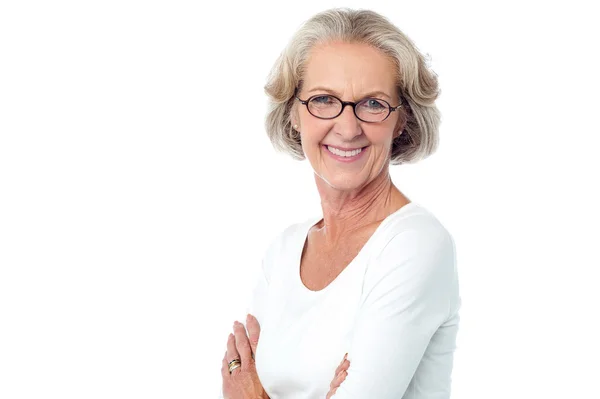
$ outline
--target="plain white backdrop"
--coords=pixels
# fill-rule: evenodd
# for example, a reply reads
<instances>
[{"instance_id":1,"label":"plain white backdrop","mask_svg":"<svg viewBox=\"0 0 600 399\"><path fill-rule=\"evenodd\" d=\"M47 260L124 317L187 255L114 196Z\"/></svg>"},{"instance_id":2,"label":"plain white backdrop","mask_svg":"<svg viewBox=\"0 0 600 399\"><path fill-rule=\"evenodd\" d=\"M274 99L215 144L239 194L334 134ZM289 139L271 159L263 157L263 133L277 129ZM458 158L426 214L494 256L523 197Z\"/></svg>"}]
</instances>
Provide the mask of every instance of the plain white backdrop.
<instances>
[{"instance_id":1,"label":"plain white backdrop","mask_svg":"<svg viewBox=\"0 0 600 399\"><path fill-rule=\"evenodd\" d=\"M420 164L392 167L393 180L404 193L433 212L455 237L463 304L453 378L453 398L600 398L599 291L598 128L598 24L590 6L583 2L305 1L218 2L121 0L117 1L4 1L0 6L0 398L211 398L217 395L226 340L235 319L243 321L247 297L266 246L284 227L321 212L310 166L274 152L262 128L267 101L262 89L271 66L295 30L314 13L335 6L373 9L387 16L415 41L439 76L442 94L438 103L443 115L440 150Z\"/></svg>"}]
</instances>

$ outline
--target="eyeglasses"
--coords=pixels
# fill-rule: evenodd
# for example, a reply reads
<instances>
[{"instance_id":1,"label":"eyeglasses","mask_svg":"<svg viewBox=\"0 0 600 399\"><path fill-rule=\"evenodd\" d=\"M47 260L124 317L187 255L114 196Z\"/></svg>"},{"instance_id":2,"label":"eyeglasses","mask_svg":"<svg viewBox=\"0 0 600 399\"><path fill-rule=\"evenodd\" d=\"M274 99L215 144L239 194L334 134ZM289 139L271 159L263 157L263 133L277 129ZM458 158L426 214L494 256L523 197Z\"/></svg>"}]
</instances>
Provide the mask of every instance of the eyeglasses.
<instances>
[{"instance_id":1,"label":"eyeglasses","mask_svg":"<svg viewBox=\"0 0 600 399\"><path fill-rule=\"evenodd\" d=\"M371 123L381 122L387 119L391 113L395 111L403 105L401 104L393 108L387 101L381 99L368 97L363 99L358 102L346 102L330 94L319 94L311 97L306 100L299 99L295 93L295 98L307 107L309 113L314 116L321 119L333 119L339 116L347 105L352 106L355 116L360 120L364 122Z\"/></svg>"}]
</instances>

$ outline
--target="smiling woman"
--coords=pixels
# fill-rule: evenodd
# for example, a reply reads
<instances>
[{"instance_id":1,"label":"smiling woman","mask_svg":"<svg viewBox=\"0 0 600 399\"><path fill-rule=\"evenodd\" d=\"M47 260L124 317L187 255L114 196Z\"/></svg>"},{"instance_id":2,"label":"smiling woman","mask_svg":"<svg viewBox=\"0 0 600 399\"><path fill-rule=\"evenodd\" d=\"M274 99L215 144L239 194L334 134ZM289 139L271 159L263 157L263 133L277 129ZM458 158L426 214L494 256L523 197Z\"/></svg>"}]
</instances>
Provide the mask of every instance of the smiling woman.
<instances>
[{"instance_id":1,"label":"smiling woman","mask_svg":"<svg viewBox=\"0 0 600 399\"><path fill-rule=\"evenodd\" d=\"M300 99L304 94L311 97L307 109L299 108L294 104L291 119L295 129L303 133L301 137L302 150L318 176L332 187L342 190L357 189L379 178L386 178L381 172L389 163L391 142L400 135L406 122L405 114L398 112L391 113L400 106L392 108L385 100L396 103L400 101L397 92L394 64L389 57L369 44L339 41L333 41L314 45L306 64L303 79L297 86ZM327 113L311 111L310 103L316 98L333 104L334 112ZM357 104L348 109L337 97L357 99ZM358 154L346 158L347 152L361 150ZM377 94L384 99L371 98Z\"/></svg>"},{"instance_id":2,"label":"smiling woman","mask_svg":"<svg viewBox=\"0 0 600 399\"><path fill-rule=\"evenodd\" d=\"M267 133L275 147L298 159L309 159L322 204L322 214L289 227L274 239L265 256L245 326L235 322L222 362L222 390L224 398L381 398L449 398L452 367L461 304L455 261L454 238L431 212L411 200L392 183L388 166L418 161L433 153L438 145L439 114L434 102L438 94L437 78L427 67L422 55L403 33L382 16L374 12L334 9L315 15L297 32L274 66L266 86L271 104L266 123Z\"/></svg>"}]
</instances>

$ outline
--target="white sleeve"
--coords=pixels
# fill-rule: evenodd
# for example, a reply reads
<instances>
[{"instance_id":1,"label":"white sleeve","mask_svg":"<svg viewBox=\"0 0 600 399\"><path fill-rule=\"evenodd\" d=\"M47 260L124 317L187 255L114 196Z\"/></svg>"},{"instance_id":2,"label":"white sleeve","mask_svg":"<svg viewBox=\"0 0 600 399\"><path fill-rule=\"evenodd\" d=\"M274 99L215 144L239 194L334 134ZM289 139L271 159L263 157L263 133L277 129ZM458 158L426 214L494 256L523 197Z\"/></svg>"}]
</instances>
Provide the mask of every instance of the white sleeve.
<instances>
[{"instance_id":1,"label":"white sleeve","mask_svg":"<svg viewBox=\"0 0 600 399\"><path fill-rule=\"evenodd\" d=\"M365 275L363 297L358 311L353 338L348 357L351 362L346 380L341 384L333 398L338 399L357 399L361 398L398 399L403 396L434 333L446 321L457 294L455 272L455 249L453 239L444 228L411 230L399 233L389 241L380 254L369 267Z\"/></svg>"},{"instance_id":2,"label":"white sleeve","mask_svg":"<svg viewBox=\"0 0 600 399\"><path fill-rule=\"evenodd\" d=\"M263 315L266 304L268 289L268 281L265 269L265 260L263 259L261 266L257 272L257 275L254 281L254 287L250 296L246 310L246 314L252 314L258 321L260 325L263 320Z\"/></svg>"}]
</instances>

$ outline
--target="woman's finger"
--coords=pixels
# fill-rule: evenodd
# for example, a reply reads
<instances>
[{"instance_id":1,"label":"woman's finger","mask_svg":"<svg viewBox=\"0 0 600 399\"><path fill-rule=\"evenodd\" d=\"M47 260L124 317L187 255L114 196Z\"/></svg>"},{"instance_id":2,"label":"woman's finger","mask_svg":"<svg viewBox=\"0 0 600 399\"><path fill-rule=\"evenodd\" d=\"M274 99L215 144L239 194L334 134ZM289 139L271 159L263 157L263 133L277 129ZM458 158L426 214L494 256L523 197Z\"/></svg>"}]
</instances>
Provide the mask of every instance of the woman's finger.
<instances>
[{"instance_id":1,"label":"woman's finger","mask_svg":"<svg viewBox=\"0 0 600 399\"><path fill-rule=\"evenodd\" d=\"M330 387L333 391L333 389L337 389L345 379L347 375L347 372L344 370L342 370L333 380L330 385Z\"/></svg>"},{"instance_id":2,"label":"woman's finger","mask_svg":"<svg viewBox=\"0 0 600 399\"><path fill-rule=\"evenodd\" d=\"M334 379L338 374L344 367L344 362L346 361L348 354L347 352L344 356L344 357L337 368L336 369L334 373ZM349 366L349 362L348 360L347 366ZM347 370L347 367L346 368Z\"/></svg>"},{"instance_id":3,"label":"woman's finger","mask_svg":"<svg viewBox=\"0 0 600 399\"><path fill-rule=\"evenodd\" d=\"M250 344L248 338L246 334L246 330L243 324L236 322L234 325L235 345L240 356L241 360L241 369L246 370L253 362L251 349Z\"/></svg>"},{"instance_id":4,"label":"woman's finger","mask_svg":"<svg viewBox=\"0 0 600 399\"><path fill-rule=\"evenodd\" d=\"M246 327L248 331L248 336L252 352L252 353L256 353L257 346L260 334L260 326L258 320L252 315L248 314L246 321Z\"/></svg>"},{"instance_id":5,"label":"woman's finger","mask_svg":"<svg viewBox=\"0 0 600 399\"><path fill-rule=\"evenodd\" d=\"M342 370L348 370L350 363L348 360L343 360L340 364L336 369L334 375L334 377L338 375Z\"/></svg>"},{"instance_id":6,"label":"woman's finger","mask_svg":"<svg viewBox=\"0 0 600 399\"><path fill-rule=\"evenodd\" d=\"M235 338L233 334L230 334L228 338L227 347L227 356L226 360L228 364L233 360L236 359L240 359L240 356L237 349L235 341ZM239 367L232 371L232 373L237 372L235 371L242 367ZM227 372L229 373L229 368L228 366ZM243 360L242 362L242 366L243 366Z\"/></svg>"},{"instance_id":7,"label":"woman's finger","mask_svg":"<svg viewBox=\"0 0 600 399\"><path fill-rule=\"evenodd\" d=\"M223 380L224 380L228 377L229 377L228 365L227 356L227 352L226 350L224 356L222 360L222 365L221 372Z\"/></svg>"}]
</instances>

